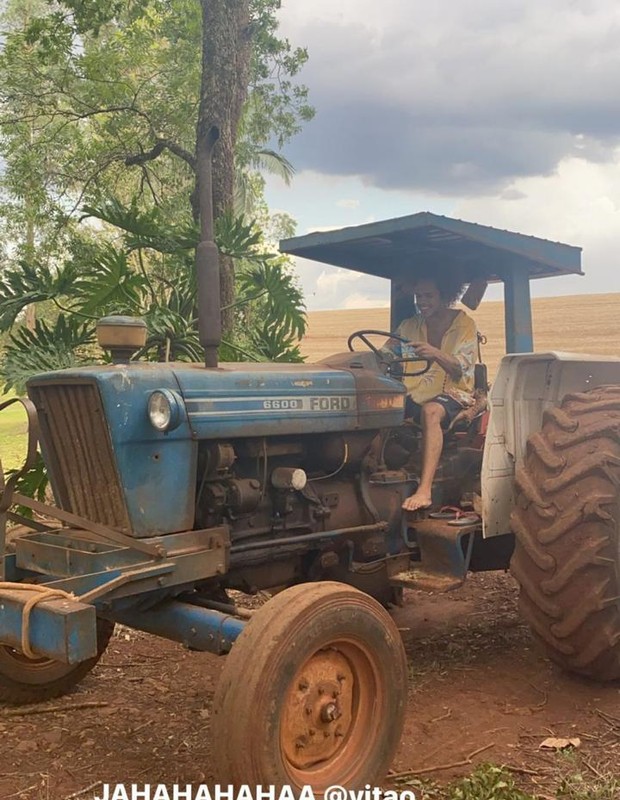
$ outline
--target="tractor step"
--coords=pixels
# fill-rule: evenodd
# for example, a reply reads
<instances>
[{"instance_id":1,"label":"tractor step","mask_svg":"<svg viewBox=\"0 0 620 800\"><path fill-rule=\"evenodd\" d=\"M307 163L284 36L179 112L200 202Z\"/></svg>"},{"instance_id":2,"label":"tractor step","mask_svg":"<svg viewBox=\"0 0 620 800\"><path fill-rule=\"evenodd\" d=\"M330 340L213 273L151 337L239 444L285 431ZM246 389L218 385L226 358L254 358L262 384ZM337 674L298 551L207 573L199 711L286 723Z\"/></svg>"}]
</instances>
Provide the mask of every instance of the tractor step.
<instances>
[{"instance_id":1,"label":"tractor step","mask_svg":"<svg viewBox=\"0 0 620 800\"><path fill-rule=\"evenodd\" d=\"M480 523L458 526L449 525L446 521L428 518L407 524L406 542L416 551L420 558L410 569L391 575L390 582L393 586L427 591L446 592L460 587L465 580L469 566L475 533L481 530ZM468 537L465 541L466 547L463 546L464 537Z\"/></svg>"}]
</instances>

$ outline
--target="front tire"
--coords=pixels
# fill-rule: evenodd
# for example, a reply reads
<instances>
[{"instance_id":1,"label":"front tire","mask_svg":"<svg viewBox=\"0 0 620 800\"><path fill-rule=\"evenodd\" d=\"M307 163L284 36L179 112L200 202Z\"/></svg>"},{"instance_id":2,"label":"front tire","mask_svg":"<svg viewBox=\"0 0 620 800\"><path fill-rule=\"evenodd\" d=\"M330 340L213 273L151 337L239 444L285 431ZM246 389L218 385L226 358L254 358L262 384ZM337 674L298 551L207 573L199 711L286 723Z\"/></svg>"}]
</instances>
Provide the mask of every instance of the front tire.
<instances>
[{"instance_id":1,"label":"front tire","mask_svg":"<svg viewBox=\"0 0 620 800\"><path fill-rule=\"evenodd\" d=\"M609 385L586 393L567 395L560 406L545 413L542 430L530 437L523 466L517 472L517 504L511 520L517 543L510 569L520 585L520 607L535 636L552 659L566 669L597 680L606 681L620 678L620 387Z\"/></svg>"},{"instance_id":2,"label":"front tire","mask_svg":"<svg viewBox=\"0 0 620 800\"><path fill-rule=\"evenodd\" d=\"M359 789L383 777L392 760L402 732L407 696L407 664L399 632L386 611L372 598L348 586L330 581L299 585L283 591L258 610L232 648L216 691L212 730L214 755L221 783L302 787L309 784L318 796L332 784Z\"/></svg>"},{"instance_id":3,"label":"front tire","mask_svg":"<svg viewBox=\"0 0 620 800\"><path fill-rule=\"evenodd\" d=\"M97 638L98 652L95 657L75 665L69 665L47 658L30 659L16 649L0 643L0 704L13 705L22 705L45 701L66 694L84 678L95 666L103 654L114 631L114 623L97 618Z\"/></svg>"}]
</instances>

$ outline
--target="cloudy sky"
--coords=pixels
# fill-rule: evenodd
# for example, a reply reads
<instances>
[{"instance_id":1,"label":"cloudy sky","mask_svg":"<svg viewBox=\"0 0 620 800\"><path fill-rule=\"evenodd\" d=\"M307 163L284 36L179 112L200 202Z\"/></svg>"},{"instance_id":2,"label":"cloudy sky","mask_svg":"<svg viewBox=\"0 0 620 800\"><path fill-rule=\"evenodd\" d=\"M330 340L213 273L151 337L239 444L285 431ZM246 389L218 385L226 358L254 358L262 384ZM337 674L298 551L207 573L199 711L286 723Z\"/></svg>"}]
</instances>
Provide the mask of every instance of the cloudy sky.
<instances>
[{"instance_id":1,"label":"cloudy sky","mask_svg":"<svg viewBox=\"0 0 620 800\"><path fill-rule=\"evenodd\" d=\"M272 208L289 212L298 220L298 234L410 214L425 210L582 246L585 276L538 281L533 287L535 295L620 291L620 3L613 0L385 0L283 0L280 31L296 45L308 46L310 58L302 76L318 113L285 150L298 172L290 188L270 178L267 197ZM298 265L310 309L375 306L387 303L387 286L379 280L299 260Z\"/></svg>"}]
</instances>

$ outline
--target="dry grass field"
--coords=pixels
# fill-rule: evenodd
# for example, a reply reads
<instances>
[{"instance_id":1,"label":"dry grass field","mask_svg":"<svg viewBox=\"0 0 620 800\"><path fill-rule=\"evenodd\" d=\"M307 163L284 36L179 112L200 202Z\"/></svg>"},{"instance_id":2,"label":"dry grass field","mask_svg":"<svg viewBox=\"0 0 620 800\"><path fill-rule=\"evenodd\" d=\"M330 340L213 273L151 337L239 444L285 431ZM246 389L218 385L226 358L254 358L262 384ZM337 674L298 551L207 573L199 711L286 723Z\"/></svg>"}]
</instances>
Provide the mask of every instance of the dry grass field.
<instances>
[{"instance_id":1,"label":"dry grass field","mask_svg":"<svg viewBox=\"0 0 620 800\"><path fill-rule=\"evenodd\" d=\"M535 350L539 352L552 350L620 356L620 293L611 294L583 295L533 299L533 314ZM302 351L310 363L332 354L345 351L347 336L356 329L371 328L387 330L389 326L389 312L387 308L317 311L309 313L308 332L302 343ZM482 302L480 308L473 314L480 330L487 338L488 342L483 348L483 359L488 364L490 377L495 374L505 346L503 302Z\"/></svg>"}]
</instances>

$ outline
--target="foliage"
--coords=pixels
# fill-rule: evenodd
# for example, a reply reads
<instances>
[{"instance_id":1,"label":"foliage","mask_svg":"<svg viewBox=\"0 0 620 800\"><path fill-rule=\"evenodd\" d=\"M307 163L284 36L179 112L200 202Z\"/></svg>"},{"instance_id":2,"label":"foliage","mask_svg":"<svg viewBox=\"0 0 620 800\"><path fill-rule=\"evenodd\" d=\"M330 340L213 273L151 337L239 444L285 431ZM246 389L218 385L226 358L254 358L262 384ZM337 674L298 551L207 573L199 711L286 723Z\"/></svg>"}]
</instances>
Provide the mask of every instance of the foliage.
<instances>
[{"instance_id":1,"label":"foliage","mask_svg":"<svg viewBox=\"0 0 620 800\"><path fill-rule=\"evenodd\" d=\"M74 239L84 235L84 225L76 227L75 213L81 208L122 231L123 247L96 254L97 275L88 269L81 288L100 293L78 311L86 315L120 305L136 307L155 261L144 256L145 249L174 256L196 241L196 174L197 122L204 76L203 39L201 0L135 0L131 3L71 0L9 0L0 61L0 151L5 167L0 184L0 256L25 286L10 285L2 300L12 291L14 304L4 304L5 324L16 319L21 310L48 297L59 298L56 277L64 271ZM264 214L263 183L257 170L272 169L288 177L293 168L272 145L275 140L280 148L314 112L307 102L307 90L296 80L308 54L278 35L276 14L281 0L248 0L251 20L246 32L251 46L251 71L239 79L249 83L248 99L231 141L237 141L235 161L239 193L237 210L255 218ZM150 314L160 339L164 329L184 334L186 326L176 312ZM239 216L230 207L218 224L229 228L221 238L230 244L230 257L243 258L229 223L238 224ZM229 276L222 282L225 308L233 301ZM155 267L171 278L176 267L160 260ZM140 278L131 262L131 254L141 250ZM236 231L249 244L246 230ZM231 275L225 258L223 275ZM31 293L34 285L45 295ZM216 157L214 170L222 168Z\"/></svg>"},{"instance_id":2,"label":"foliage","mask_svg":"<svg viewBox=\"0 0 620 800\"><path fill-rule=\"evenodd\" d=\"M52 326L41 320L37 320L34 331L21 327L10 336L2 364L2 374L4 381L4 391L14 390L18 392L23 392L26 380L35 373L66 368L92 362L92 356L89 356L88 347L94 341L94 332L92 324L84 323L77 316L61 315Z\"/></svg>"},{"instance_id":3,"label":"foliage","mask_svg":"<svg viewBox=\"0 0 620 800\"><path fill-rule=\"evenodd\" d=\"M441 786L435 782L413 778L398 781L400 786L409 788L419 797L425 800L534 800L533 796L518 789L512 776L507 769L489 764L478 767L471 775L456 781L447 786ZM561 779L556 800L616 800L620 795L620 780L614 776L601 774L597 777L577 772Z\"/></svg>"},{"instance_id":4,"label":"foliage","mask_svg":"<svg viewBox=\"0 0 620 800\"><path fill-rule=\"evenodd\" d=\"M69 0L60 3L14 0L9 6L11 20L0 59L0 94L4 109L0 119L7 170L2 180L12 198L28 196L30 207L38 210L38 224L51 212L60 224L84 203L98 203L114 194L125 203L135 197L143 208L157 205L172 219L185 209L194 184L196 125L201 83L201 5L199 0L137 0L131 3ZM290 176L292 167L269 144L275 140L281 148L314 113L307 101L307 89L296 81L308 54L277 35L279 0L250 0L252 47L249 95L238 132L237 167L240 174L272 166Z\"/></svg>"},{"instance_id":5,"label":"foliage","mask_svg":"<svg viewBox=\"0 0 620 800\"><path fill-rule=\"evenodd\" d=\"M45 502L47 489L49 484L47 469L40 452L37 451L33 466L23 475L18 478L14 489L19 493L26 496L31 497L41 502ZM16 507L16 512L29 519L33 519L33 513L31 509L21 505ZM8 481L18 470L14 468L7 470L5 476Z\"/></svg>"},{"instance_id":6,"label":"foliage","mask_svg":"<svg viewBox=\"0 0 620 800\"><path fill-rule=\"evenodd\" d=\"M482 765L471 775L452 786L450 800L532 800L517 788L511 775L501 767L490 765Z\"/></svg>"},{"instance_id":7,"label":"foliage","mask_svg":"<svg viewBox=\"0 0 620 800\"><path fill-rule=\"evenodd\" d=\"M471 775L456 781L446 787L440 786L434 782L413 778L398 782L400 786L410 788L419 797L425 800L535 800L532 796L523 792L517 788L511 774L504 768L489 764L482 764Z\"/></svg>"},{"instance_id":8,"label":"foliage","mask_svg":"<svg viewBox=\"0 0 620 800\"><path fill-rule=\"evenodd\" d=\"M559 800L616 800L620 795L620 779L611 775L606 776L601 774L594 779L590 774L586 778L581 772L562 779L558 794Z\"/></svg>"},{"instance_id":9,"label":"foliage","mask_svg":"<svg viewBox=\"0 0 620 800\"><path fill-rule=\"evenodd\" d=\"M97 206L89 206L85 213L124 232L115 245L108 242L75 245L72 256L53 273L23 260L5 270L5 282L0 288L0 330L9 331L26 304L51 301L59 309L54 321L37 320L34 331L18 325L11 332L0 369L6 389L22 391L27 378L34 373L90 363L98 356L93 346L96 319L107 314L130 314L144 317L148 327L147 344L140 355L146 359L199 361L202 357L196 326L197 313L193 253L199 232L189 218L177 226L169 223L157 208L142 213L135 202L125 208L116 198ZM216 238L219 249L237 261L238 291L234 306L235 326L224 353L235 360L302 360L296 343L306 329L303 297L288 269L287 260L265 248L261 234L254 224L232 215L225 215L217 221Z\"/></svg>"}]
</instances>

